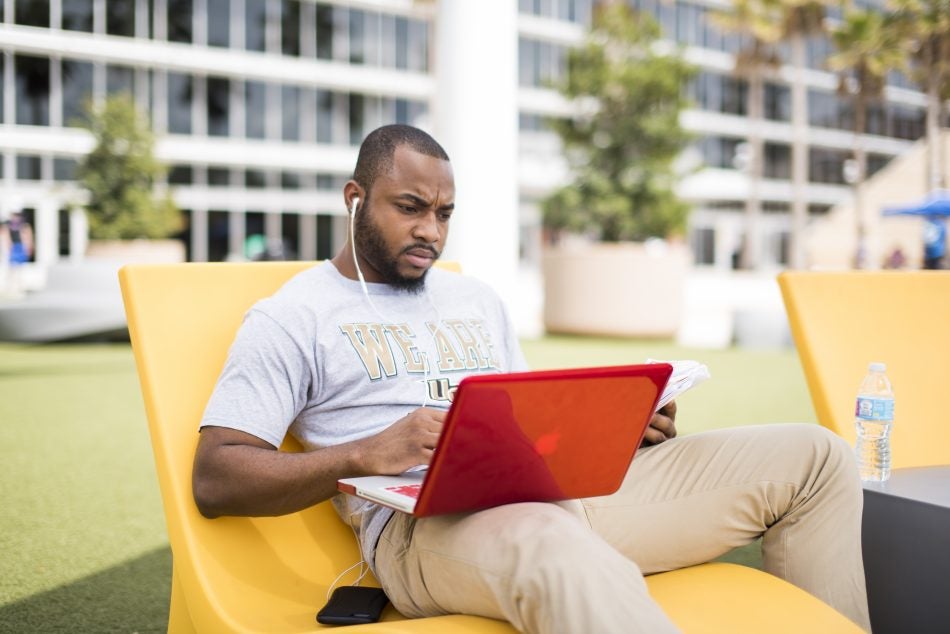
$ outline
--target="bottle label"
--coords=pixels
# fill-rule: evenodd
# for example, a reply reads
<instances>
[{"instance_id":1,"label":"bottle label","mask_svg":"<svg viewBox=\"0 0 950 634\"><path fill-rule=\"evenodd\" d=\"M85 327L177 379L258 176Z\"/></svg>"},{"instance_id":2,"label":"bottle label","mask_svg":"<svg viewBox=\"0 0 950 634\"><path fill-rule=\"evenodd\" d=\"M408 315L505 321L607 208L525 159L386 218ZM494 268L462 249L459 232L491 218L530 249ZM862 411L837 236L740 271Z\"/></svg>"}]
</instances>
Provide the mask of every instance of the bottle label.
<instances>
[{"instance_id":1,"label":"bottle label","mask_svg":"<svg viewBox=\"0 0 950 634\"><path fill-rule=\"evenodd\" d=\"M882 421L892 421L894 412L894 400L890 398L879 398L857 397L855 416L863 420Z\"/></svg>"}]
</instances>

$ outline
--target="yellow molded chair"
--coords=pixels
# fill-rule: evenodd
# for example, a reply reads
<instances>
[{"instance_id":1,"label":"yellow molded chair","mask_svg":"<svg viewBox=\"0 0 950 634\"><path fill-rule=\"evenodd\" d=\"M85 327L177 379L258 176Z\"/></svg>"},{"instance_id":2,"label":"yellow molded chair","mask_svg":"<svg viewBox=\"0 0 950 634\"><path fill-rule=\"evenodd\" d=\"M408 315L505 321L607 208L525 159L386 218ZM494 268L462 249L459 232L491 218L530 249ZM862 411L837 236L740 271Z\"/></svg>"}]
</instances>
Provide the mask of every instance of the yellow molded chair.
<instances>
[{"instance_id":1,"label":"yellow molded chair","mask_svg":"<svg viewBox=\"0 0 950 634\"><path fill-rule=\"evenodd\" d=\"M353 536L326 502L294 514L272 518L226 517L208 521L197 512L191 494L191 473L199 420L244 313L256 300L274 292L291 276L314 263L131 265L121 269L120 279L134 353L144 398L173 557L173 576L168 631L173 632L303 632L321 629L314 616L325 601L328 586L339 573L360 559ZM650 589L673 620L687 632L852 632L859 631L847 619L801 590L763 572L731 564L709 564L649 577ZM476 617L458 615L405 621L390 605L379 624L346 627L346 632L443 632L512 633L507 623Z\"/></svg>"},{"instance_id":2,"label":"yellow molded chair","mask_svg":"<svg viewBox=\"0 0 950 634\"><path fill-rule=\"evenodd\" d=\"M892 433L892 466L896 468L950 464L950 418L944 405L947 394L947 365L950 360L950 272L918 271L910 272L784 272L778 278L795 341L819 422L854 444L854 407L858 388L871 362L884 362L895 393L895 423Z\"/></svg>"}]
</instances>

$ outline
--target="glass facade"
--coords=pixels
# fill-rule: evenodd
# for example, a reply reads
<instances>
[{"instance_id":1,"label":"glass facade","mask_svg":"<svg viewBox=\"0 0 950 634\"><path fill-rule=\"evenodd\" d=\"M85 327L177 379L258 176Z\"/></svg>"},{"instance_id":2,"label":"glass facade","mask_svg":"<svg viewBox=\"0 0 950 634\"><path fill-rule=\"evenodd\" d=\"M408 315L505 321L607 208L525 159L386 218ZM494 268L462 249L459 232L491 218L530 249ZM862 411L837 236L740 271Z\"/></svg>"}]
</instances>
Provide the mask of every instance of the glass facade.
<instances>
[{"instance_id":1,"label":"glass facade","mask_svg":"<svg viewBox=\"0 0 950 634\"><path fill-rule=\"evenodd\" d=\"M61 25L64 30L78 31L92 33L94 25L94 0L62 0L61 11Z\"/></svg>"},{"instance_id":2,"label":"glass facade","mask_svg":"<svg viewBox=\"0 0 950 634\"><path fill-rule=\"evenodd\" d=\"M167 51L148 62L130 60L118 54L83 58L77 50L42 53L43 46L4 48L0 70L1 123L25 126L70 127L80 124L88 103L110 94L128 93L148 112L158 135L181 135L175 142L206 143L202 156L178 155L168 179L195 219L208 217L209 246L188 245L194 257L223 258L234 245L226 238L238 227L248 235L279 229L282 236L315 244L318 252L329 253L332 218L306 196L336 189L349 177L347 170L317 172L280 151L310 145L317 154L327 145L354 146L374 127L387 122L424 124L439 92L413 98L349 86L335 74L343 66L359 73L378 71L431 76L433 10L387 2L333 4L308 0L6 0L0 3L0 20L9 25L61 29L78 42L86 34L120 46L149 39ZM707 167L732 170L737 146L742 142L750 89L747 81L726 69L721 61L743 48L743 39L718 27L711 16L717 3L700 0L628 0L630 5L655 17L667 37L699 54L700 72L685 90L698 117L695 147ZM518 0L518 11L527 18L518 35L518 85L535 95L557 84L565 74L571 41L558 21L582 28L589 24L594 0ZM791 122L791 85L777 72L764 83L764 178L789 181L791 156L787 130ZM73 180L77 157L46 150L4 147L1 142L7 181ZM911 141L924 135L924 108L909 99L870 106L865 131L872 136ZM808 85L809 125L816 130L852 131L853 108L823 81ZM842 162L850 156L850 148L822 138L829 147L809 148L809 180L814 183L842 185ZM517 113L520 131L548 136L550 117L564 114L526 108ZM834 47L827 37L814 37L807 43L809 69L827 73L826 62ZM227 50L254 62L252 71L204 64L203 56ZM205 187L240 191L209 210L194 190ZM268 64L303 64L304 82L260 71ZM888 146L879 144L869 155L869 174L882 168L893 157ZM707 208L740 213L742 201L709 199ZM228 149L231 142L269 151L251 152L246 165ZM914 88L905 75L893 71L889 85ZM700 234L693 242L707 249L716 243L713 235ZM705 62L702 51L715 51L717 62ZM245 192L259 197L243 203Z\"/></svg>"}]
</instances>

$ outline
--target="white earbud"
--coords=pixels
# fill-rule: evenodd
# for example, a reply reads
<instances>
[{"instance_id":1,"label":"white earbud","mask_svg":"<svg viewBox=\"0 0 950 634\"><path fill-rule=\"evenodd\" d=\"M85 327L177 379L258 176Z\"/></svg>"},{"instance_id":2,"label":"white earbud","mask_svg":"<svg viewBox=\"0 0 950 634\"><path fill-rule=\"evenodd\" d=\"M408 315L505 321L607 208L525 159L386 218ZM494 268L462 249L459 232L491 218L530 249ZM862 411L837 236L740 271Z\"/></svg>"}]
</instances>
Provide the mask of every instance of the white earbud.
<instances>
[{"instance_id":1,"label":"white earbud","mask_svg":"<svg viewBox=\"0 0 950 634\"><path fill-rule=\"evenodd\" d=\"M351 202L350 213L351 215L355 215L356 210L359 203L359 197L354 197Z\"/></svg>"}]
</instances>

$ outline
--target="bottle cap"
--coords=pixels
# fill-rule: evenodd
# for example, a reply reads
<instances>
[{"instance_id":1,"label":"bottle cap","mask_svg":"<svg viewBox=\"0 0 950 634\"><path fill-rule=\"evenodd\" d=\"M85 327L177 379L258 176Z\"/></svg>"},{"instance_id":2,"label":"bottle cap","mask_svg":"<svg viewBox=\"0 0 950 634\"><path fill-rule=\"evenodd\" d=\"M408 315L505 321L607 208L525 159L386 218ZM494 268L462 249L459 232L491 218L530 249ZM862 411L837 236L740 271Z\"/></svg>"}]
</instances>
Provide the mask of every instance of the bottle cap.
<instances>
[{"instance_id":1,"label":"bottle cap","mask_svg":"<svg viewBox=\"0 0 950 634\"><path fill-rule=\"evenodd\" d=\"M881 362L872 362L869 366L869 371L882 372L886 371L886 364Z\"/></svg>"}]
</instances>

